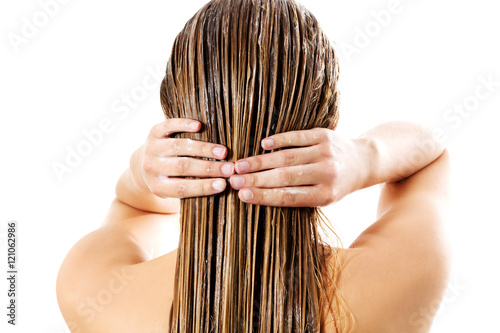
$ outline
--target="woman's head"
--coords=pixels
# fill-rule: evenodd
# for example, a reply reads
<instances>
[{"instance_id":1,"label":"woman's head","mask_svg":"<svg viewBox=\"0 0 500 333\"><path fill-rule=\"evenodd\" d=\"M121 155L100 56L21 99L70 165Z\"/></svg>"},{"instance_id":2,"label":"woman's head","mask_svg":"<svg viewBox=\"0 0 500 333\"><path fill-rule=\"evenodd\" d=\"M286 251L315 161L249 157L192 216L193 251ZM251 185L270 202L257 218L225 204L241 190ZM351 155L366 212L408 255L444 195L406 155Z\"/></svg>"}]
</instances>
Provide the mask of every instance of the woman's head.
<instances>
[{"instance_id":1,"label":"woman's head","mask_svg":"<svg viewBox=\"0 0 500 333\"><path fill-rule=\"evenodd\" d=\"M200 133L180 136L225 145L228 149L228 160L233 161L262 153L261 140L275 133L324 127L336 128L338 118L339 94L337 88L339 69L334 51L313 15L292 0L213 0L206 5L190 20L176 38L161 89L161 102L166 118L189 118L199 120L205 125ZM317 232L319 210L315 208L285 208L253 206L239 201L236 190L229 188L221 195L181 200L181 227L173 304L170 316L170 332L239 332L270 331L279 326L286 332L319 332L322 309L327 298L324 278L325 261L317 249L322 240Z\"/></svg>"},{"instance_id":2,"label":"woman's head","mask_svg":"<svg viewBox=\"0 0 500 333\"><path fill-rule=\"evenodd\" d=\"M251 155L261 153L260 141L270 134L319 127L336 127L338 118L339 93L337 89L338 65L334 51L313 15L303 7L290 0L213 0L201 9L186 25L176 38L161 90L161 101L166 117L185 117L199 120L207 125L199 138L228 146L232 160L245 157L244 152ZM238 149L242 142L254 149Z\"/></svg>"}]
</instances>

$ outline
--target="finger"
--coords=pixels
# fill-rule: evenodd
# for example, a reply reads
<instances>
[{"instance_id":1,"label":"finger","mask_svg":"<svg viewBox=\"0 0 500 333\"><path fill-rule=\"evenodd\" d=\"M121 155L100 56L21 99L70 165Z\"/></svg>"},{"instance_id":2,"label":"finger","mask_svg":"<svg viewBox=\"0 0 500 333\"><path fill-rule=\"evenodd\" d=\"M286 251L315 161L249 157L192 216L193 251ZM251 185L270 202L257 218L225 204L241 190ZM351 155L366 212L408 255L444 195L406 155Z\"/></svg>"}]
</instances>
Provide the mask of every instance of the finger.
<instances>
[{"instance_id":1,"label":"finger","mask_svg":"<svg viewBox=\"0 0 500 333\"><path fill-rule=\"evenodd\" d=\"M326 205L328 202L327 196L321 185L314 186L288 187L275 189L246 188L239 191L238 195L241 200L246 203L265 206L284 207L317 207Z\"/></svg>"},{"instance_id":2,"label":"finger","mask_svg":"<svg viewBox=\"0 0 500 333\"><path fill-rule=\"evenodd\" d=\"M168 119L163 122L156 125L152 128L150 133L152 137L163 138L168 137L175 133L184 132L198 132L201 128L201 123L195 120L182 118L171 118L173 119Z\"/></svg>"},{"instance_id":3,"label":"finger","mask_svg":"<svg viewBox=\"0 0 500 333\"><path fill-rule=\"evenodd\" d=\"M268 150L276 149L286 147L297 147L308 146L318 144L328 139L328 135L330 134L331 130L323 128L318 128L316 129L299 131L295 131L278 134L265 139L262 142L262 148Z\"/></svg>"},{"instance_id":4,"label":"finger","mask_svg":"<svg viewBox=\"0 0 500 333\"><path fill-rule=\"evenodd\" d=\"M161 198L188 198L193 197L208 196L223 192L226 188L226 181L223 179L212 179L190 180L175 178L169 178L159 176L153 184L151 191Z\"/></svg>"},{"instance_id":5,"label":"finger","mask_svg":"<svg viewBox=\"0 0 500 333\"><path fill-rule=\"evenodd\" d=\"M292 186L320 184L326 175L324 171L315 164L305 164L307 165L302 165L283 168L279 168L261 172L242 175L235 175L230 177L230 183L233 188L237 190L250 187L267 188L278 188Z\"/></svg>"},{"instance_id":6,"label":"finger","mask_svg":"<svg viewBox=\"0 0 500 333\"><path fill-rule=\"evenodd\" d=\"M208 178L225 177L229 177L234 174L234 163L224 162L216 162L197 159L186 157L177 157L163 158L159 157L156 162L153 158L151 166L145 165L150 169L144 169L148 172L156 173L159 175L166 175L170 177L174 176L210 177Z\"/></svg>"},{"instance_id":7,"label":"finger","mask_svg":"<svg viewBox=\"0 0 500 333\"><path fill-rule=\"evenodd\" d=\"M236 162L235 169L237 173L242 174L264 170L272 169L282 167L298 165L312 163L318 161L321 157L320 151L314 147L290 149L277 152L250 157Z\"/></svg>"},{"instance_id":8,"label":"finger","mask_svg":"<svg viewBox=\"0 0 500 333\"><path fill-rule=\"evenodd\" d=\"M170 138L166 139L153 140L150 147L148 149L148 153L161 157L182 156L204 157L205 158L224 159L227 155L227 150L225 146L205 142L188 139L174 139Z\"/></svg>"}]
</instances>

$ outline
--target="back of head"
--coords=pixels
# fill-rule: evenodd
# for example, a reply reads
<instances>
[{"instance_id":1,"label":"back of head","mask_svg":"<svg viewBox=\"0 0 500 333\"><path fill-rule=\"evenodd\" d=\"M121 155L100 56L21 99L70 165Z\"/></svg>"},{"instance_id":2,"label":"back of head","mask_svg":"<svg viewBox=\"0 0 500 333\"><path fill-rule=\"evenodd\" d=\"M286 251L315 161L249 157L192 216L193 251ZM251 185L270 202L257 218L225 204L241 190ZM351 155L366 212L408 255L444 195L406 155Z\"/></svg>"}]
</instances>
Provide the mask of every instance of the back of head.
<instances>
[{"instance_id":1,"label":"back of head","mask_svg":"<svg viewBox=\"0 0 500 333\"><path fill-rule=\"evenodd\" d=\"M161 89L161 103L167 118L189 118L201 121L205 125L200 133L180 136L228 146L228 160L233 161L262 153L261 140L275 133L324 127L336 128L338 116L338 67L334 51L312 14L291 0L213 0L202 8L187 24L176 38ZM318 250L321 241L317 231L319 212L317 208L284 208L253 206L240 201L235 190L229 188L221 195L181 200L181 227L173 304L170 315L170 332L269 332L278 328L284 332L319 332L322 308L326 303L325 283L323 276L325 263Z\"/></svg>"}]
</instances>

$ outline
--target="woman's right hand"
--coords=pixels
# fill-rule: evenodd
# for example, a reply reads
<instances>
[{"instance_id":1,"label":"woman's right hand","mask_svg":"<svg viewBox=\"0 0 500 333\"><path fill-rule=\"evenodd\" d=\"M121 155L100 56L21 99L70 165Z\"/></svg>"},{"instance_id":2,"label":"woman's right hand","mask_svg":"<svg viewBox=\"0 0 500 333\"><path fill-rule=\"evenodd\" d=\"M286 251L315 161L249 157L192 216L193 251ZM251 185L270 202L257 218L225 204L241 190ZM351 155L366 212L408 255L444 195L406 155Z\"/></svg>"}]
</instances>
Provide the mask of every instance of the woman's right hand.
<instances>
[{"instance_id":1,"label":"woman's right hand","mask_svg":"<svg viewBox=\"0 0 500 333\"><path fill-rule=\"evenodd\" d=\"M169 119L153 127L144 145L136 152L140 156L132 158L131 164L137 163L140 165L130 166L139 174L138 181L142 181L145 186L156 196L160 198L183 198L213 195L225 191L227 178L234 174L234 163L202 160L194 157L200 157L223 160L227 157L227 148L221 145L187 139L170 138L174 133L187 132L195 133L201 129L201 123L195 120L178 118L176 119ZM201 177L202 179L185 179L177 177L191 177Z\"/></svg>"},{"instance_id":2,"label":"woman's right hand","mask_svg":"<svg viewBox=\"0 0 500 333\"><path fill-rule=\"evenodd\" d=\"M262 147L266 150L273 150L283 148L293 148L247 158L236 162L235 168L238 174L231 177L230 182L233 188L239 191L239 198L244 202L258 205L288 207L312 207L325 206L338 201L347 195L363 187L368 176L369 162L368 145L361 139L347 139L331 130L323 128L290 132L275 135L262 141Z\"/></svg>"}]
</instances>

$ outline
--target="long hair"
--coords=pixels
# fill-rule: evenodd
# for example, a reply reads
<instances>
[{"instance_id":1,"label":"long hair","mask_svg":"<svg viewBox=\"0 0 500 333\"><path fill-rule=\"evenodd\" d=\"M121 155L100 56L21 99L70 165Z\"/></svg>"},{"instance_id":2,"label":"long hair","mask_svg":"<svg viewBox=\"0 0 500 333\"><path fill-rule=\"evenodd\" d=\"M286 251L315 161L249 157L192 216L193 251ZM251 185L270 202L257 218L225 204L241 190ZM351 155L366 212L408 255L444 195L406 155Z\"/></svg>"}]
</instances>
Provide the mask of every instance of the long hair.
<instances>
[{"instance_id":1,"label":"long hair","mask_svg":"<svg viewBox=\"0 0 500 333\"><path fill-rule=\"evenodd\" d=\"M189 118L199 120L204 125L200 133L178 135L182 137L225 145L228 149L228 161L233 161L264 153L260 144L263 139L276 133L321 127L334 129L337 125L339 96L337 86L339 71L334 50L312 14L292 0L212 0L190 19L175 40L161 89L161 102L166 118ZM336 309L330 308L335 295L335 287L329 289L325 272L332 272L329 284L333 285L338 265L327 271L327 259L336 251L322 252L319 247L327 249L318 232L321 219L318 208L282 208L251 205L240 201L236 191L228 187L222 194L181 200L180 236L175 277L174 297L170 314L170 332L321 332L323 308L328 306L335 322L335 327L340 331L340 302Z\"/></svg>"}]
</instances>

